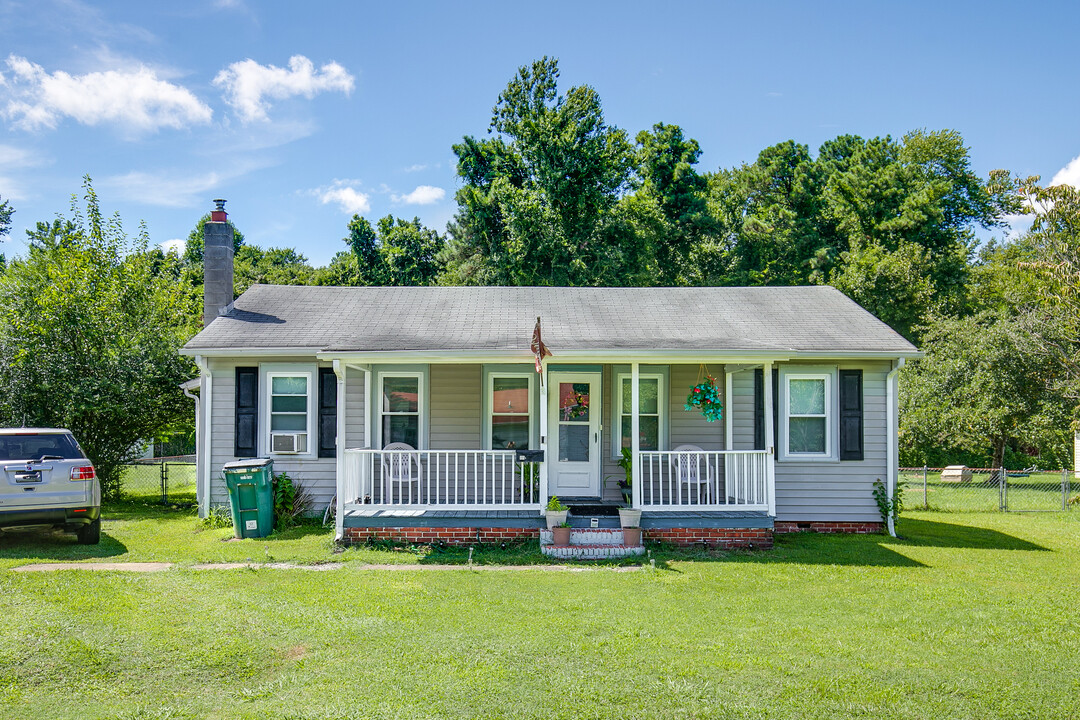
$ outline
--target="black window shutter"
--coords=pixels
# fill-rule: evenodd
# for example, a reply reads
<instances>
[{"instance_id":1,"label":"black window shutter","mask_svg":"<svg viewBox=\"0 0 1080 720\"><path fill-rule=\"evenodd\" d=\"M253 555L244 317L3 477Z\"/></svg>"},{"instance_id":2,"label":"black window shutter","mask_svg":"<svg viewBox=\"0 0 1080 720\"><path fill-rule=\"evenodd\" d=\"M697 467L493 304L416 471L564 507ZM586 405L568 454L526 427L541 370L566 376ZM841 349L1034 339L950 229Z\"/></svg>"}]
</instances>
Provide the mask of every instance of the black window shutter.
<instances>
[{"instance_id":1,"label":"black window shutter","mask_svg":"<svg viewBox=\"0 0 1080 720\"><path fill-rule=\"evenodd\" d=\"M322 458L336 458L337 417L337 376L332 368L319 368L319 392L318 415L319 441L318 456Z\"/></svg>"},{"instance_id":2,"label":"black window shutter","mask_svg":"<svg viewBox=\"0 0 1080 720\"><path fill-rule=\"evenodd\" d=\"M765 450L764 401L764 378L763 369L755 369L754 374L754 449ZM778 369L772 369L773 393L773 405L772 410L773 416L774 448L777 444L778 422L778 394L779 380Z\"/></svg>"},{"instance_id":3,"label":"black window shutter","mask_svg":"<svg viewBox=\"0 0 1080 720\"><path fill-rule=\"evenodd\" d=\"M256 457L258 453L258 367L236 367L235 372L235 415L234 456L239 457Z\"/></svg>"},{"instance_id":4,"label":"black window shutter","mask_svg":"<svg viewBox=\"0 0 1080 720\"><path fill-rule=\"evenodd\" d=\"M763 369L756 369L754 372L754 449L759 450L765 450L764 406L763 383Z\"/></svg>"},{"instance_id":5,"label":"black window shutter","mask_svg":"<svg viewBox=\"0 0 1080 720\"><path fill-rule=\"evenodd\" d=\"M863 409L863 370L839 370L839 401L840 409L839 426L840 460L864 460L863 439L864 432Z\"/></svg>"}]
</instances>

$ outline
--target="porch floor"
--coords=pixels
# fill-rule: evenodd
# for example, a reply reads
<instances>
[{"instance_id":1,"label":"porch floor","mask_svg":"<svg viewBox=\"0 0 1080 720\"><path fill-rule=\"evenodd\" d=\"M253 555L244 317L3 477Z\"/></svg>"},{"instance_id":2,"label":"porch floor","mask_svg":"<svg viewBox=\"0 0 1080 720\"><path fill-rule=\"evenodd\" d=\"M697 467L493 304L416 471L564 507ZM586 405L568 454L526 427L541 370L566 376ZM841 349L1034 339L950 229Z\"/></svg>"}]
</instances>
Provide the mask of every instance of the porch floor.
<instances>
[{"instance_id":1,"label":"porch floor","mask_svg":"<svg viewBox=\"0 0 1080 720\"><path fill-rule=\"evenodd\" d=\"M436 509L381 509L353 506L346 508L343 524L345 528L409 527L457 527L546 528L545 518L535 510L458 510ZM642 529L705 528L734 529L773 529L774 518L763 511L671 511L662 512L643 510L641 522ZM595 517L599 528L619 527L618 516L571 515L569 519L573 527L591 527L591 521Z\"/></svg>"}]
</instances>

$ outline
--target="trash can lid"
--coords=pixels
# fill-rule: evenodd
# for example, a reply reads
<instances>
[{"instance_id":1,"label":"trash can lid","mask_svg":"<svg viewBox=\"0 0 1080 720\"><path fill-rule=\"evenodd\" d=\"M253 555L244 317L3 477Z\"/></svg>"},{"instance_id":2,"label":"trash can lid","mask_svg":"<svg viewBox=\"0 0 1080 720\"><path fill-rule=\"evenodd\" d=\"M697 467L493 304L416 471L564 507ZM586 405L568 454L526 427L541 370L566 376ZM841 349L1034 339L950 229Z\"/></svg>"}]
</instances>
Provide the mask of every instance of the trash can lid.
<instances>
[{"instance_id":1,"label":"trash can lid","mask_svg":"<svg viewBox=\"0 0 1080 720\"><path fill-rule=\"evenodd\" d=\"M226 463L223 466L223 471L243 471L253 469L262 468L272 464L272 459L264 458L254 458L256 459L239 460Z\"/></svg>"}]
</instances>

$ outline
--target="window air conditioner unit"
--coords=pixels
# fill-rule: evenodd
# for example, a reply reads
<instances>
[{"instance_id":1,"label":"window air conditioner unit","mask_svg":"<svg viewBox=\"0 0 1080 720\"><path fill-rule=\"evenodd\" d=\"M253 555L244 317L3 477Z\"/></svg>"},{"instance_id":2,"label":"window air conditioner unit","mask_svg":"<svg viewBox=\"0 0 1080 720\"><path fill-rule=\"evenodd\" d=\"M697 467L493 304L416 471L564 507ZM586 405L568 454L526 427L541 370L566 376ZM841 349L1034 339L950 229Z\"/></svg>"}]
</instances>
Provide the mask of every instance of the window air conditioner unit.
<instances>
[{"instance_id":1,"label":"window air conditioner unit","mask_svg":"<svg viewBox=\"0 0 1080 720\"><path fill-rule=\"evenodd\" d=\"M307 452L307 433L275 433L271 435L271 452L281 454L298 454Z\"/></svg>"}]
</instances>

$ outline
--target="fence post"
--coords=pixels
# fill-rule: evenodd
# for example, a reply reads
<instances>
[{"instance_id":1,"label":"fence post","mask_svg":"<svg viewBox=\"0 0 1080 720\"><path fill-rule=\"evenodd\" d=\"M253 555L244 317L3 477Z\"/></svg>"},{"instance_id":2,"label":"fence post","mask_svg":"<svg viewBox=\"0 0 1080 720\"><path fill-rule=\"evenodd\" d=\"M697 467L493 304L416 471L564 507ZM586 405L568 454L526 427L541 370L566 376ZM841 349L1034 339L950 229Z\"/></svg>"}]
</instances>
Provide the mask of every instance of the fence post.
<instances>
[{"instance_id":1,"label":"fence post","mask_svg":"<svg viewBox=\"0 0 1080 720\"><path fill-rule=\"evenodd\" d=\"M1068 473L1067 469L1063 468L1062 471L1062 481L1061 485L1062 489L1062 511L1068 511L1068 492L1069 488Z\"/></svg>"},{"instance_id":2,"label":"fence post","mask_svg":"<svg viewBox=\"0 0 1080 720\"><path fill-rule=\"evenodd\" d=\"M923 473L923 490L924 506L924 510L928 510L927 482L928 470L927 466L924 462Z\"/></svg>"},{"instance_id":3,"label":"fence post","mask_svg":"<svg viewBox=\"0 0 1080 720\"><path fill-rule=\"evenodd\" d=\"M161 478L162 500L163 505L168 505L167 494L167 488L168 470L166 460L161 460Z\"/></svg>"},{"instance_id":4,"label":"fence post","mask_svg":"<svg viewBox=\"0 0 1080 720\"><path fill-rule=\"evenodd\" d=\"M999 478L1000 488L999 492L1001 500L1000 501L1000 510L1007 512L1008 510L1008 496L1007 498L1008 488L1007 471L1003 466L999 470Z\"/></svg>"}]
</instances>

